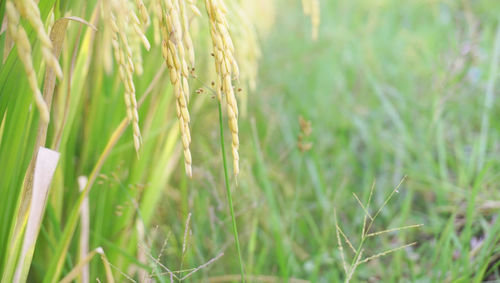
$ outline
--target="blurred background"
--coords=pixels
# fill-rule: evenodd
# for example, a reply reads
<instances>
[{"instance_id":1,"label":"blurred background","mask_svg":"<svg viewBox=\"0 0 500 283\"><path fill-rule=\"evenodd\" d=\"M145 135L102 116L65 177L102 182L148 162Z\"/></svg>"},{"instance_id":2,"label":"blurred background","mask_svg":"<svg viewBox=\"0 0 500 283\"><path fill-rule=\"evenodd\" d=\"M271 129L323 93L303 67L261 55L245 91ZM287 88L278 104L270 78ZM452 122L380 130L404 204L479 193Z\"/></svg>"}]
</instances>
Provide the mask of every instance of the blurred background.
<instances>
[{"instance_id":1,"label":"blurred background","mask_svg":"<svg viewBox=\"0 0 500 283\"><path fill-rule=\"evenodd\" d=\"M491 0L349 0L318 0L319 14L303 12L310 1L227 1L228 20L241 73L239 100L240 175L230 178L245 271L248 282L342 282L349 278L352 282L495 282L500 280L500 189L500 113L498 75L500 47L500 2ZM220 146L217 103L209 89L214 76L211 44L203 1L194 1L204 15L193 20L192 30L197 59L196 78L191 79L192 98L190 103L193 168L193 178L185 175L172 91L153 26L145 33L153 46L149 52L142 49L144 74L134 77L138 98L149 92L139 112L144 144L138 157L134 150L131 128L127 128L106 159L89 194L90 219L89 248L103 247L117 281L143 280L148 273L158 282L170 282L169 269L185 275L198 266L202 267L185 282L238 282L239 266L227 203ZM69 214L79 196L77 177L90 175L114 130L126 116L122 86L115 71L107 73L102 64L105 53L99 45L104 34L70 23L60 61L66 77L73 68L71 81L63 79L56 88L47 145L57 145L62 155L52 185L29 276L30 282L41 282L56 254L63 257L62 276L76 267L82 230L78 225L66 252L56 253ZM5 173L0 184L4 200L18 200L25 171L31 158L38 117L28 110L31 101L13 102L6 88L2 88L4 126L0 136L0 166ZM79 16L102 29L95 2L48 1L44 14ZM105 266L97 257L90 262L90 279L105 278ZM367 213L377 216L369 232L386 231L375 237L362 237ZM375 257L358 265L349 243L363 251L360 261ZM30 97L29 87L13 88L15 94ZM2 240L6 239L11 224L4 221ZM4 220L15 214L12 208L2 211ZM65 127L59 122L66 110L69 114ZM10 116L25 120L18 128ZM318 34L314 39L314 21L319 19ZM26 78L18 62L20 82ZM226 146L231 141L226 127ZM58 131L63 133L58 146ZM215 258L209 266L201 265Z\"/></svg>"}]
</instances>

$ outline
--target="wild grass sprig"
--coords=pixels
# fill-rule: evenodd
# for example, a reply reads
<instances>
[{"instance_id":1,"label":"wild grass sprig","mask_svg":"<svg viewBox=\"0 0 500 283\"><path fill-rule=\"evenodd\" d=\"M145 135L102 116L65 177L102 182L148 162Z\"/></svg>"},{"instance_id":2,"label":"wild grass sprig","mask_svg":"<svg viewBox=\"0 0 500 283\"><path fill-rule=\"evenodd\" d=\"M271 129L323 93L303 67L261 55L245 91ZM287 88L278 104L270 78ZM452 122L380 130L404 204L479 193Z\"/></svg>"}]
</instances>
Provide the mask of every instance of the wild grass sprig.
<instances>
[{"instance_id":1,"label":"wild grass sprig","mask_svg":"<svg viewBox=\"0 0 500 283\"><path fill-rule=\"evenodd\" d=\"M396 193L398 192L400 187L406 178L405 176L401 181L385 200L381 207L377 209L376 213L372 216L369 211L375 185L375 181L371 187L368 200L365 206L355 193L352 194L362 209L364 214L363 224L361 234L361 239L359 244L356 249L351 241L339 226L336 211L334 211L334 216L337 241L344 271L346 276L345 282L350 282L357 268L362 264L405 248L415 245L417 242L406 244L363 258L364 249L367 239L383 235L388 233L421 227L423 224L410 225L369 233L377 217ZM354 255L351 264L348 264L346 254L342 244L344 241Z\"/></svg>"}]
</instances>

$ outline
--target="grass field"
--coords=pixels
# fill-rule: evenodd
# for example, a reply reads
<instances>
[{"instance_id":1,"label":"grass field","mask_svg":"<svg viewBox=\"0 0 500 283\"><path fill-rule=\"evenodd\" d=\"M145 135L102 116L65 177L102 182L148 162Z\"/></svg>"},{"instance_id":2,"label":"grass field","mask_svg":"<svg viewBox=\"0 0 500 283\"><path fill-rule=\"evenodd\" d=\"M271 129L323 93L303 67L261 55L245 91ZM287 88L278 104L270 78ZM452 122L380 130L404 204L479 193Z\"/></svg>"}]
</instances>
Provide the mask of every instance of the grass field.
<instances>
[{"instance_id":1,"label":"grass field","mask_svg":"<svg viewBox=\"0 0 500 283\"><path fill-rule=\"evenodd\" d=\"M214 50L212 38L205 1L144 1L151 25L145 24L137 0L85 1L41 0L38 4L45 32L52 26L65 28L51 37L54 47L62 47L58 60L64 75L58 79L45 56L39 33L20 7L31 0L8 0L21 11L19 28L24 28L31 44L32 62L38 85L50 110L50 122L45 123L33 93L16 36L12 51L8 31L0 33L0 80L0 282L96 282L151 282L239 282L243 273L247 282L500 282L500 106L499 102L500 32L500 2L492 0L348 0L320 0L318 36L313 40L315 15L302 8L317 0L293 1L277 0L227 1L227 23L241 75L232 81L238 102L239 174L233 175L234 125L228 123L231 103L226 99L228 88L222 87L222 100L216 97L220 75L215 69L220 50ZM178 95L172 77L177 65L164 62L161 40L170 40L177 49L181 41L164 21L174 21L165 3L171 2L189 12L189 26L196 57L196 69L189 76L190 149L192 176L188 178L184 127L178 125ZM122 78L120 57L115 57L115 41L126 55L130 43L135 68L133 77L142 145L136 150L133 112L123 100L131 90ZM151 48L148 52L127 22L120 26L120 13L125 6L136 14ZM48 148L57 165L52 174L49 165L34 166L39 145ZM40 175L49 177L48 191L37 198ZM116 16L118 30L127 30L126 37L114 32L108 21ZM0 22L7 18L6 1L0 3ZM200 16L188 9L191 2L202 12ZM240 251L238 253L233 226L236 222ZM231 193L232 205L228 204L227 184ZM69 21L57 19L73 16Z\"/></svg>"}]
</instances>

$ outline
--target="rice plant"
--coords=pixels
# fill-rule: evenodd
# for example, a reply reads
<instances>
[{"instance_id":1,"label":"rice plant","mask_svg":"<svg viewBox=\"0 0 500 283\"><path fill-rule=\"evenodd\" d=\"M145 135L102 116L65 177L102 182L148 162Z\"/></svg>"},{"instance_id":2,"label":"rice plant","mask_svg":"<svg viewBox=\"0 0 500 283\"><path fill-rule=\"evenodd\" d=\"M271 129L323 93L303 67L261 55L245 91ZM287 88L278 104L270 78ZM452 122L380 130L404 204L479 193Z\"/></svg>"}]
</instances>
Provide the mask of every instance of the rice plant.
<instances>
[{"instance_id":1,"label":"rice plant","mask_svg":"<svg viewBox=\"0 0 500 283\"><path fill-rule=\"evenodd\" d=\"M449 282L492 282L500 280L500 231L498 83L500 52L500 5L494 1L396 0L367 1L285 0L91 0L87 1L29 0L0 1L0 282Z\"/></svg>"}]
</instances>

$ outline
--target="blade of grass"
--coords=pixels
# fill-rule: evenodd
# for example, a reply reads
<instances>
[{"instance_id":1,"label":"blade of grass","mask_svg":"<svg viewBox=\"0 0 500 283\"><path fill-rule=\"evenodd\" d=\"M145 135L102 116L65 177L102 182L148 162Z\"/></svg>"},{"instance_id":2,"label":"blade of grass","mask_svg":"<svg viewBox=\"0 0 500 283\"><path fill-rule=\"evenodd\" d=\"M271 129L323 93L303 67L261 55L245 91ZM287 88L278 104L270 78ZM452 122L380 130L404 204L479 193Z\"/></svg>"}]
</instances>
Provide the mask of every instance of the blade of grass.
<instances>
[{"instance_id":1,"label":"blade of grass","mask_svg":"<svg viewBox=\"0 0 500 283\"><path fill-rule=\"evenodd\" d=\"M478 157L476 170L479 171L481 170L484 163L486 153L488 134L490 131L489 125L490 121L490 114L493 107L493 103L495 91L495 86L498 75L498 66L500 55L500 16L497 21L498 25L496 32L495 41L493 51L493 56L491 61L489 77L483 106L484 108L482 117L480 135L479 140Z\"/></svg>"},{"instance_id":2,"label":"blade of grass","mask_svg":"<svg viewBox=\"0 0 500 283\"><path fill-rule=\"evenodd\" d=\"M289 277L288 275L287 260L290 249L285 246L282 235L285 235L284 225L280 216L281 215L276 197L270 180L268 176L268 171L265 164L262 151L260 145L255 119L251 119L251 125L253 137L253 143L256 160L256 167L255 172L258 183L263 189L271 212L269 217L271 222L273 236L275 243L273 249L275 251L278 262L281 277L285 280Z\"/></svg>"}]
</instances>

